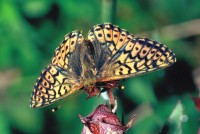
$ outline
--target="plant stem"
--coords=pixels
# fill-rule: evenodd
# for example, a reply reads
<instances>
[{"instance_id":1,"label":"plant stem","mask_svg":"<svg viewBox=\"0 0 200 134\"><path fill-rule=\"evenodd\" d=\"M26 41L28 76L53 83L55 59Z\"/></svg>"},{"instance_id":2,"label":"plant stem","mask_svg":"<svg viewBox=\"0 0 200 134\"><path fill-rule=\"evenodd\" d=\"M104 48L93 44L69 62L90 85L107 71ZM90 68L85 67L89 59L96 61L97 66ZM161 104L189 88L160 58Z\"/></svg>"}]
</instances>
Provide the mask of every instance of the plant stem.
<instances>
[{"instance_id":1,"label":"plant stem","mask_svg":"<svg viewBox=\"0 0 200 134\"><path fill-rule=\"evenodd\" d=\"M102 21L103 23L107 22L114 23L115 22L115 18L116 4L116 0L102 0L102 9L101 13L102 17Z\"/></svg>"}]
</instances>

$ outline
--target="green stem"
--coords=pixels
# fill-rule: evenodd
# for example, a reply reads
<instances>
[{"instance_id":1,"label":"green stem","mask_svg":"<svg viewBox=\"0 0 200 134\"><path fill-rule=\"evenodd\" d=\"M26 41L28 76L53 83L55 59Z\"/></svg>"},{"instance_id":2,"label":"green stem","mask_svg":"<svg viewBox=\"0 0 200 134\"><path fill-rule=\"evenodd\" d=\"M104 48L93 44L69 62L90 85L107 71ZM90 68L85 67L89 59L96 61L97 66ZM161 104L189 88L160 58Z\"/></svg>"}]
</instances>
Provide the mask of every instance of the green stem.
<instances>
[{"instance_id":1,"label":"green stem","mask_svg":"<svg viewBox=\"0 0 200 134\"><path fill-rule=\"evenodd\" d=\"M102 19L103 23L106 22L114 23L115 22L115 18L116 4L116 0L102 0Z\"/></svg>"}]
</instances>

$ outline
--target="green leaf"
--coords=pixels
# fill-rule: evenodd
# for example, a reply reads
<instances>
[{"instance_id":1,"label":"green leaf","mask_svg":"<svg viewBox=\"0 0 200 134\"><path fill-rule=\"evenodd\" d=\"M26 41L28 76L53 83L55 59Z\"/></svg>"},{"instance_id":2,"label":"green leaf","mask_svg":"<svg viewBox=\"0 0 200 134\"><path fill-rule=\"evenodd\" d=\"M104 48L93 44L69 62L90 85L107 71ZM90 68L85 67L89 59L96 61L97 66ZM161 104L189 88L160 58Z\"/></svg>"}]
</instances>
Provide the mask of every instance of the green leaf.
<instances>
[{"instance_id":1,"label":"green leaf","mask_svg":"<svg viewBox=\"0 0 200 134\"><path fill-rule=\"evenodd\" d=\"M134 101L138 103L140 103L149 102L154 104L158 101L157 100L153 91L153 87L151 83L148 81L144 79L137 77L138 78L131 79L127 79L125 82L125 91L124 91L127 97L130 97Z\"/></svg>"}]
</instances>

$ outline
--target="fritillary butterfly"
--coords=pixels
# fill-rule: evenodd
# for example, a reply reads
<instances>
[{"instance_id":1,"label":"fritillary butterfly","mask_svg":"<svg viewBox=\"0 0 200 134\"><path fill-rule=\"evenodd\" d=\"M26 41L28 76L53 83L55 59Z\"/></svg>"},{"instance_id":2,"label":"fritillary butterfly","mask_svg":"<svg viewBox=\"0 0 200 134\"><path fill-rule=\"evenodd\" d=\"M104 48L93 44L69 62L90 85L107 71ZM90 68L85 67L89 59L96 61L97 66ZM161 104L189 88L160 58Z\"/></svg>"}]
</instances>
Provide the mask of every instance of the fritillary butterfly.
<instances>
[{"instance_id":1,"label":"fritillary butterfly","mask_svg":"<svg viewBox=\"0 0 200 134\"><path fill-rule=\"evenodd\" d=\"M132 77L153 71L165 68L171 65L176 62L176 58L174 53L164 45L155 41L151 40L147 38L136 37L127 31L109 23L105 23L94 26L89 32L88 35L88 40L85 40L81 32L78 31L74 31L66 35L64 41L60 45L55 51L51 63L43 70L35 83L30 102L30 106L34 108L43 107L48 105L56 101L60 100L73 93L83 88L91 97L100 93L98 86L104 84L104 86L116 86L121 78L122 79Z\"/></svg>"}]
</instances>

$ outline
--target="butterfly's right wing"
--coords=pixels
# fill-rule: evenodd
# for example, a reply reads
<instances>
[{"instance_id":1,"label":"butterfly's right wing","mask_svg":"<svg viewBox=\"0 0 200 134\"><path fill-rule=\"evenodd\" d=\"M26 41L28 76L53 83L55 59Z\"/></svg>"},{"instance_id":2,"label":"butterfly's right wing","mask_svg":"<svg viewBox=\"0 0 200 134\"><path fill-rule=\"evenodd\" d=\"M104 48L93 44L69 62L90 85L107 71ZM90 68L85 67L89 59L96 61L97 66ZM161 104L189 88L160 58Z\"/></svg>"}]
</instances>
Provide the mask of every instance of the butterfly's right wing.
<instances>
[{"instance_id":1,"label":"butterfly's right wing","mask_svg":"<svg viewBox=\"0 0 200 134\"><path fill-rule=\"evenodd\" d=\"M43 107L49 105L54 102L64 98L65 97L71 94L80 89L83 85L82 86L82 82L80 79L80 75L76 72L80 72L81 68L80 64L77 62L80 61L80 57L74 54L77 50L75 49L80 48L80 47L83 43L84 39L82 33L78 32L79 31L75 31L65 36L65 39L61 44L55 51L54 55L52 59L52 63L47 66L41 73L38 78L34 86L34 88L32 94L30 103L30 107L36 108L41 107ZM72 65L68 63L73 63L73 65Z\"/></svg>"},{"instance_id":2,"label":"butterfly's right wing","mask_svg":"<svg viewBox=\"0 0 200 134\"><path fill-rule=\"evenodd\" d=\"M117 80L131 77L143 74L149 72L165 68L171 65L176 62L176 58L174 53L164 45L155 41L151 40L147 38L136 37L127 31L109 23L104 24L96 25L89 31L88 38L92 43L94 47L95 51L95 56L94 56L96 64L97 72L97 78L99 82Z\"/></svg>"}]
</instances>

